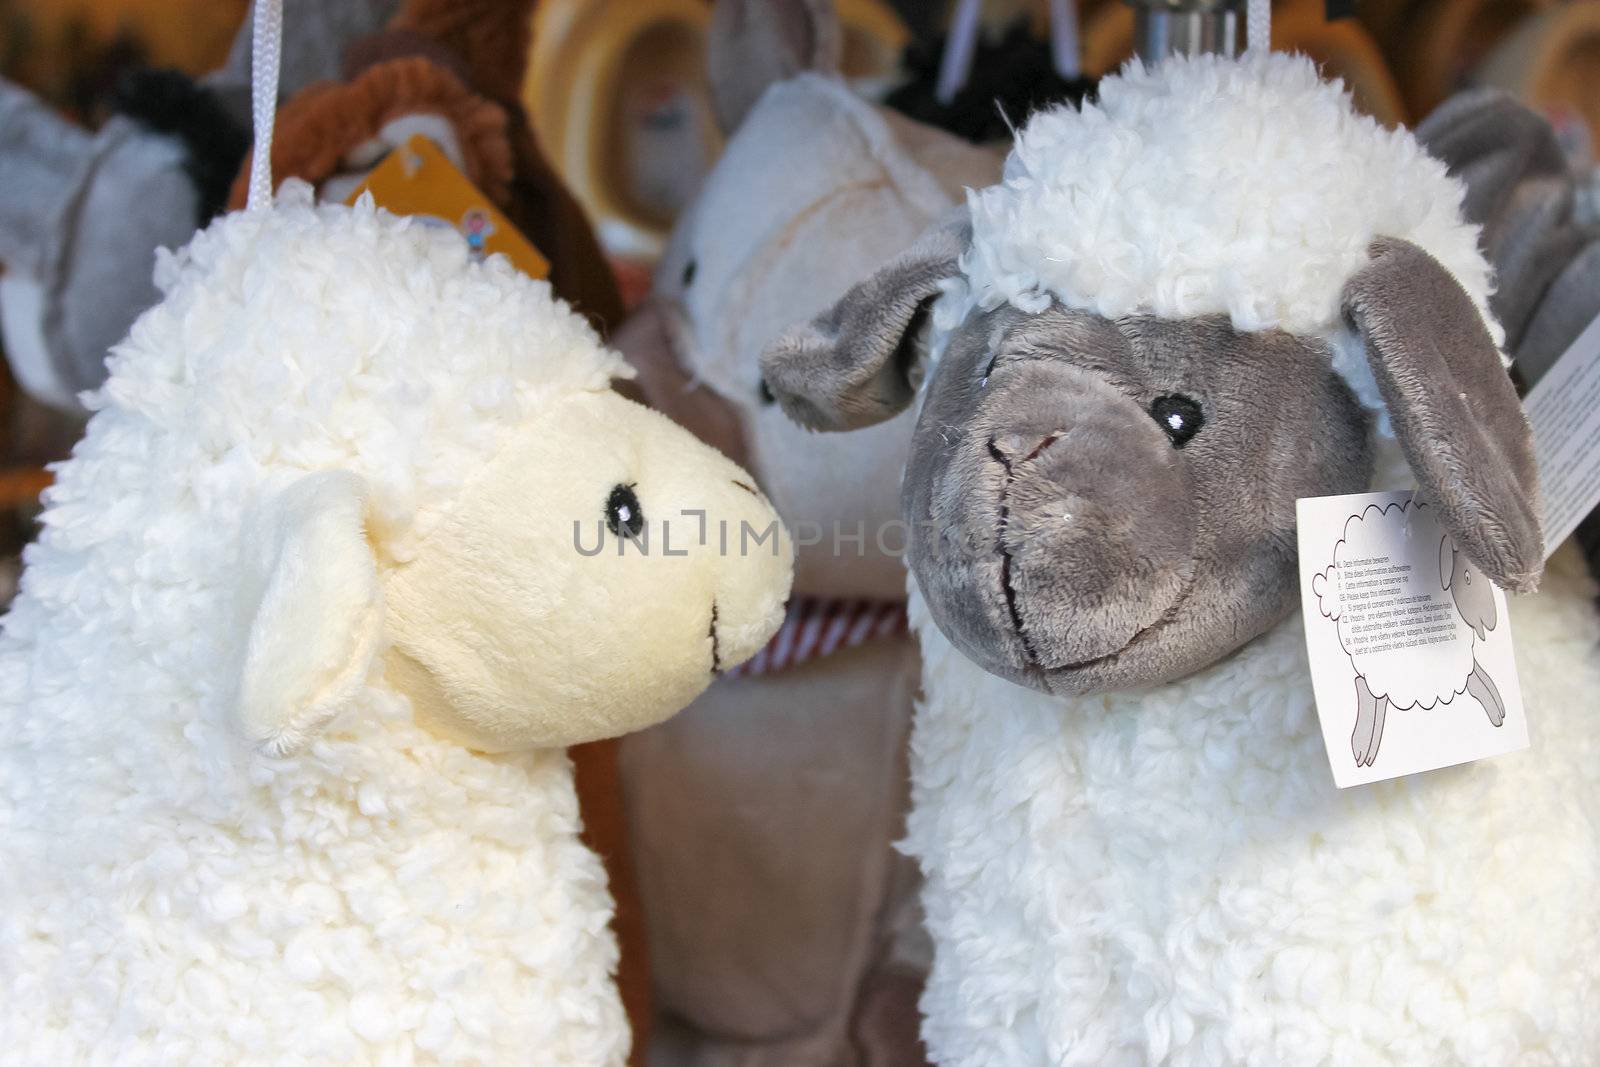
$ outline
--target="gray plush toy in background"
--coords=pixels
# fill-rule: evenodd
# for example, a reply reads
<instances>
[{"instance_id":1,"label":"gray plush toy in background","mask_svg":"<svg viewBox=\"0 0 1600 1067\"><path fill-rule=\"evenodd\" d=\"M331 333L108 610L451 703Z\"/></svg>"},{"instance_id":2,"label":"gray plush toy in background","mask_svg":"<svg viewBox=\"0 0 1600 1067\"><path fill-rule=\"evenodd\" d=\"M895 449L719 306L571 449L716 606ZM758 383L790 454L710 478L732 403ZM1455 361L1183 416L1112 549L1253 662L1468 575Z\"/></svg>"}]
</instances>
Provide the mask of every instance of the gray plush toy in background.
<instances>
[{"instance_id":1,"label":"gray plush toy in background","mask_svg":"<svg viewBox=\"0 0 1600 1067\"><path fill-rule=\"evenodd\" d=\"M157 248L179 248L221 209L248 144L249 47L248 18L225 65L197 83L176 72L145 72L122 86L112 103L113 117L96 131L86 130L63 118L21 86L0 79L0 294L0 337L14 376L29 394L53 407L81 414L78 393L98 386L106 377L105 358L109 347L125 336L134 319L159 299L152 278ZM311 81L337 76L345 43L377 29L398 5L398 0L286 0L286 27L281 88L288 95Z\"/></svg>"},{"instance_id":2,"label":"gray plush toy in background","mask_svg":"<svg viewBox=\"0 0 1600 1067\"><path fill-rule=\"evenodd\" d=\"M95 134L67 122L21 87L0 80L0 182L7 190L0 202L0 328L14 376L31 395L59 409L79 411L77 395L104 380L106 350L125 335L132 319L159 298L152 279L156 248L178 248L220 208L247 144L247 136L213 97L183 76L172 72L141 72L119 97L117 113Z\"/></svg>"}]
</instances>

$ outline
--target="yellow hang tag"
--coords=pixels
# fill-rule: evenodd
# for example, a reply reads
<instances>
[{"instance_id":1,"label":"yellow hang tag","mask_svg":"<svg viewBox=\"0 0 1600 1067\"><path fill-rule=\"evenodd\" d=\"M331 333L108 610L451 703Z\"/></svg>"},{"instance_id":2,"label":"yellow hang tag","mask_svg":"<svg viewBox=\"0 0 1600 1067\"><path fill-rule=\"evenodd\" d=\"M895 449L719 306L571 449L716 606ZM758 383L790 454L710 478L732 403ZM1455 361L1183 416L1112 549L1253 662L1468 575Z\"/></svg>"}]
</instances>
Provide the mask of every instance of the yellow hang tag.
<instances>
[{"instance_id":1,"label":"yellow hang tag","mask_svg":"<svg viewBox=\"0 0 1600 1067\"><path fill-rule=\"evenodd\" d=\"M544 279L549 273L549 263L539 252L486 197L465 177L431 140L416 133L379 164L346 201L351 204L362 194L370 191L377 205L395 214L415 217L456 229L466 239L476 259L495 253L504 254L516 267L532 278Z\"/></svg>"}]
</instances>

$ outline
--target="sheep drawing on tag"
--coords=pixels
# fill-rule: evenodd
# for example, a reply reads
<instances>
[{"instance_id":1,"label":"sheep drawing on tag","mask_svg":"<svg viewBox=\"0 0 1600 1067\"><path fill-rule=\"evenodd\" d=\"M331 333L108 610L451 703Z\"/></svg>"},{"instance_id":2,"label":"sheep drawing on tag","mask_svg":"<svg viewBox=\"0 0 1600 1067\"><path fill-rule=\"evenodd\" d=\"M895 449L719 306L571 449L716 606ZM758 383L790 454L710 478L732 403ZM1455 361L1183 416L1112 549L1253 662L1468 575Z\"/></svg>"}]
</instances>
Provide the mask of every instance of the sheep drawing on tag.
<instances>
[{"instance_id":1,"label":"sheep drawing on tag","mask_svg":"<svg viewBox=\"0 0 1600 1067\"><path fill-rule=\"evenodd\" d=\"M1455 608L1478 642L1487 641L1487 631L1495 629L1499 617L1492 584L1455 548L1449 536L1445 534L1440 541L1440 576L1443 587L1451 593ZM1506 707L1498 688L1474 656L1472 668L1466 682L1467 691L1481 704L1491 723L1498 728L1505 722Z\"/></svg>"},{"instance_id":2,"label":"sheep drawing on tag","mask_svg":"<svg viewBox=\"0 0 1600 1067\"><path fill-rule=\"evenodd\" d=\"M1455 547L1448 533L1440 536L1435 569L1430 548L1424 561L1389 554L1413 541L1416 523L1431 532L1436 509L1410 502L1369 505L1347 520L1328 567L1314 576L1311 585L1323 617L1337 624L1340 644L1355 671L1356 717L1350 746L1357 766L1374 766L1389 710L1432 709L1468 692L1480 702L1496 728L1504 722L1506 708L1497 688L1474 658L1474 635L1480 643L1496 625L1497 613L1492 584Z\"/></svg>"}]
</instances>

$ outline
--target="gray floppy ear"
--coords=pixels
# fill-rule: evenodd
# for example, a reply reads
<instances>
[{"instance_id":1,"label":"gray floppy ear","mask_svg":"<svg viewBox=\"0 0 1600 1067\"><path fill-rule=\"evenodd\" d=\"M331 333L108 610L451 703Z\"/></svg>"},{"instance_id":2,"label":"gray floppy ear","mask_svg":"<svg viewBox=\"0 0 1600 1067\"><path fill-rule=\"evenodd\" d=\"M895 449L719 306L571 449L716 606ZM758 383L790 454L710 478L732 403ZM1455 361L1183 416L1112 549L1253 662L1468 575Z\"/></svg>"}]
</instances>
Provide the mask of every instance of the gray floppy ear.
<instances>
[{"instance_id":1,"label":"gray floppy ear","mask_svg":"<svg viewBox=\"0 0 1600 1067\"><path fill-rule=\"evenodd\" d=\"M1434 503L1458 550L1494 583L1512 591L1529 591L1537 586L1543 559L1536 472L1529 428L1497 348L1470 297L1445 267L1415 244L1382 237L1369 246L1370 262L1345 284L1344 311L1365 341L1367 356L1400 443L1425 496Z\"/></svg>"},{"instance_id":2,"label":"gray floppy ear","mask_svg":"<svg viewBox=\"0 0 1600 1067\"><path fill-rule=\"evenodd\" d=\"M769 86L807 71L837 73L842 49L840 28L832 0L715 0L707 43L707 63L716 118L725 134L731 134Z\"/></svg>"},{"instance_id":3,"label":"gray floppy ear","mask_svg":"<svg viewBox=\"0 0 1600 1067\"><path fill-rule=\"evenodd\" d=\"M832 431L857 429L884 421L904 410L915 396L920 362L925 355L931 307L947 280L959 275L959 258L970 242L970 221L964 207L927 232L908 250L848 291L835 305L805 325L791 328L766 348L761 357L763 381L791 419L807 428Z\"/></svg>"}]
</instances>

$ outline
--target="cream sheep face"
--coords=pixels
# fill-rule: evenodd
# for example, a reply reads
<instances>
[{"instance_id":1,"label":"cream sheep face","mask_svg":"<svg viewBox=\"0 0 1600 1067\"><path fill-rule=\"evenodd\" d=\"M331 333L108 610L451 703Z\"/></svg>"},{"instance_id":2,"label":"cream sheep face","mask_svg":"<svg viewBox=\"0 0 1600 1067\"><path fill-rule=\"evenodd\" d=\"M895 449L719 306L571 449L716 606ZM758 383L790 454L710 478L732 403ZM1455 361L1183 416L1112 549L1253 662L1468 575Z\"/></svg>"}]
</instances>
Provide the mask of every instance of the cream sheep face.
<instances>
[{"instance_id":1,"label":"cream sheep face","mask_svg":"<svg viewBox=\"0 0 1600 1067\"><path fill-rule=\"evenodd\" d=\"M690 702L716 673L755 652L781 623L793 555L788 535L748 474L683 430L611 389L632 372L580 317L498 257L475 263L459 237L363 206L313 206L309 187L287 182L275 209L223 218L157 269L164 296L112 355L109 380L75 466L63 468L55 499L69 501L107 448L134 448L142 462L118 475L113 500L95 499L99 513L165 515L157 543L180 555L166 564L140 563L156 587L192 589L195 633L217 647L205 685L250 743L276 756L293 752L344 713L372 705L361 694L377 687L400 691L422 726L478 751L560 747L651 726Z\"/></svg>"},{"instance_id":2,"label":"cream sheep face","mask_svg":"<svg viewBox=\"0 0 1600 1067\"><path fill-rule=\"evenodd\" d=\"M426 726L478 750L491 751L573 743L627 732L662 720L694 699L720 670L748 658L768 639L781 618L792 556L788 536L746 472L663 417L608 390L571 395L538 412L464 490L448 519L421 544L416 558L381 577L392 645L387 666Z\"/></svg>"}]
</instances>

